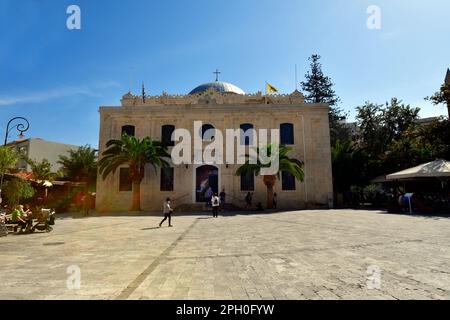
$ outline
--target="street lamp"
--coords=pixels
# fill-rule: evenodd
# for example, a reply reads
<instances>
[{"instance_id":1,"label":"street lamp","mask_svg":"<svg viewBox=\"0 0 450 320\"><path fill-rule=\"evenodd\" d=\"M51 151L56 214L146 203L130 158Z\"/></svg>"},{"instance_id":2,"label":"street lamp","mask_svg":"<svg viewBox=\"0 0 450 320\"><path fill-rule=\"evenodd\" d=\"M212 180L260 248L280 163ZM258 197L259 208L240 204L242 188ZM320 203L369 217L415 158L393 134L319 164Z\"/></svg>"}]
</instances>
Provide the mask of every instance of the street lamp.
<instances>
[{"instance_id":1,"label":"street lamp","mask_svg":"<svg viewBox=\"0 0 450 320\"><path fill-rule=\"evenodd\" d=\"M9 120L9 121L7 125L5 136L4 145L8 144L7 143L8 138L9 134L13 129L17 129L19 133L19 138L21 141L24 137L23 133L27 131L30 127L29 123L27 119L23 117L16 117ZM13 126L10 128L11 123L17 120L18 120L18 123Z\"/></svg>"}]
</instances>

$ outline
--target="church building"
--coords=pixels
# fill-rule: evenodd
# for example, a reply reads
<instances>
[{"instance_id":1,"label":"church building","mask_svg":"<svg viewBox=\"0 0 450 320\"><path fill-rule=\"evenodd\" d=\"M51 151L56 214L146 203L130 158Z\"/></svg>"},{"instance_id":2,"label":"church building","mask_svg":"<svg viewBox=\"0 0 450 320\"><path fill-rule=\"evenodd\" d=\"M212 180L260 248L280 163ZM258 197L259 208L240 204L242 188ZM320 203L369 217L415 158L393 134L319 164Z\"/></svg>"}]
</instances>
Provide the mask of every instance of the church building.
<instances>
[{"instance_id":1,"label":"church building","mask_svg":"<svg viewBox=\"0 0 450 320\"><path fill-rule=\"evenodd\" d=\"M171 95L164 93L158 96L135 95L128 93L123 96L120 106L101 106L100 114L99 157L105 151L107 142L112 139L119 139L124 132L139 138L150 137L166 143L171 151L176 143L172 139L172 133L179 128L188 129L193 139L196 134L205 141L204 146L215 137L204 137L205 132L209 129L220 130L225 134L226 129L258 130L263 129L279 129L280 143L294 148L288 156L304 161L303 169L306 177L302 183L289 174L281 173L273 189L277 193L278 209L300 209L332 206L333 195L328 104L307 104L302 93L296 90L291 94L264 95L260 92L253 94L247 94L235 85L219 81L214 82L202 84L186 95ZM253 204L261 202L265 208L267 196L267 190L262 177L245 174L237 176L236 171L240 164L225 162L221 164L201 163L192 163L174 165L169 168L159 168L155 171L152 167L148 166L141 188L141 208L147 211L160 211L164 200L168 197L174 200L174 207L189 209L201 208L205 200L205 190L210 187L215 192L226 191L226 203L241 208L245 206L245 197L249 191L253 196ZM132 199L132 188L128 168L124 166L103 180L101 176L98 177L96 206L99 211L129 211ZM253 144L251 135L246 135L237 142L247 146ZM194 129L195 121L201 121L203 125L200 130Z\"/></svg>"}]
</instances>

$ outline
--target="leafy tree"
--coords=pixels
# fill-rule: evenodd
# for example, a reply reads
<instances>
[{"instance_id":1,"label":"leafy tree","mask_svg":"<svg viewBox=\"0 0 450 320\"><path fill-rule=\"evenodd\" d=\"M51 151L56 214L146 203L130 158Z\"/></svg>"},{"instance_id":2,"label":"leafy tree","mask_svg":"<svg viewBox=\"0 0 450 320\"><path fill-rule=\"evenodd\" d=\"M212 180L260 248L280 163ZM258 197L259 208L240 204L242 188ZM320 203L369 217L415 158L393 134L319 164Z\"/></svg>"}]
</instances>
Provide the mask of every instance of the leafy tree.
<instances>
[{"instance_id":1,"label":"leafy tree","mask_svg":"<svg viewBox=\"0 0 450 320\"><path fill-rule=\"evenodd\" d=\"M415 166L432 160L432 145L427 143L421 139L421 137L409 132L405 132L401 137L392 141L388 146L384 154L380 156L380 166L385 173L391 173Z\"/></svg>"},{"instance_id":2,"label":"leafy tree","mask_svg":"<svg viewBox=\"0 0 450 320\"><path fill-rule=\"evenodd\" d=\"M321 55L314 54L309 58L311 70L306 73L305 77L305 81L301 82L303 92L306 93L305 97L305 101L311 103L324 103L330 105L329 119L330 123L330 133L332 146L338 140L346 140L350 139L350 131L343 122L346 117L342 109L338 108L337 106L340 100L333 88L333 84L330 78L324 75L320 61Z\"/></svg>"},{"instance_id":3,"label":"leafy tree","mask_svg":"<svg viewBox=\"0 0 450 320\"><path fill-rule=\"evenodd\" d=\"M418 115L420 111L420 108L415 108L408 105L403 104L402 101L396 98L392 98L390 104L386 102L386 106L383 112L383 118L382 118L386 133L388 134L387 139L390 140L399 138L402 134L415 125L418 119Z\"/></svg>"},{"instance_id":4,"label":"leafy tree","mask_svg":"<svg viewBox=\"0 0 450 320\"><path fill-rule=\"evenodd\" d=\"M85 182L88 184L95 184L96 180L97 172L97 151L89 146L84 146L79 148L76 150L70 150L68 156L60 156L58 162L62 167L62 172L65 178L71 181L80 182Z\"/></svg>"},{"instance_id":5,"label":"leafy tree","mask_svg":"<svg viewBox=\"0 0 450 320\"><path fill-rule=\"evenodd\" d=\"M20 157L18 153L13 149L9 147L4 146L0 146L0 176L1 174L0 181L0 198L1 200L1 195L4 179L4 175L8 170L13 168L16 164Z\"/></svg>"},{"instance_id":6,"label":"leafy tree","mask_svg":"<svg viewBox=\"0 0 450 320\"><path fill-rule=\"evenodd\" d=\"M19 154L13 149L9 147L5 146L0 146L0 171L2 174L7 172L7 170L13 168L16 164L17 162L20 158Z\"/></svg>"},{"instance_id":7,"label":"leafy tree","mask_svg":"<svg viewBox=\"0 0 450 320\"><path fill-rule=\"evenodd\" d=\"M389 173L416 166L423 163L433 161L437 159L450 159L450 121L442 118L440 118L428 123L411 127L403 132L400 137L394 138L387 147L385 152L380 157L380 162L384 172Z\"/></svg>"},{"instance_id":8,"label":"leafy tree","mask_svg":"<svg viewBox=\"0 0 450 320\"><path fill-rule=\"evenodd\" d=\"M9 181L6 185L4 189L4 193L10 207L12 207L19 204L21 201L32 198L35 193L34 189L29 182L18 178L14 178Z\"/></svg>"},{"instance_id":9,"label":"leafy tree","mask_svg":"<svg viewBox=\"0 0 450 320\"><path fill-rule=\"evenodd\" d=\"M425 100L431 101L434 105L446 104L447 106L448 112L448 116L450 119L450 83L446 83L448 84L443 84L440 89L440 90L430 97L426 97Z\"/></svg>"},{"instance_id":10,"label":"leafy tree","mask_svg":"<svg viewBox=\"0 0 450 320\"><path fill-rule=\"evenodd\" d=\"M146 164L150 164L156 171L156 167L170 167L166 159L170 159L170 155L167 150L167 147L160 142L147 137L141 140L135 137L124 134L120 140L110 140L106 145L107 149L102 153L102 157L99 163L99 172L104 180L110 173L115 173L118 168L126 164L130 169L130 177L132 181L132 186L133 194L131 211L141 211L140 200L140 186L145 174L145 168Z\"/></svg>"},{"instance_id":11,"label":"leafy tree","mask_svg":"<svg viewBox=\"0 0 450 320\"><path fill-rule=\"evenodd\" d=\"M398 139L404 132L413 126L418 118L419 108L413 108L409 105L406 105L396 98L392 98L390 104L379 105L368 102L363 106L357 107L358 114L356 118L361 131L363 146L372 160L377 161L386 150L389 145L394 139Z\"/></svg>"},{"instance_id":12,"label":"leafy tree","mask_svg":"<svg viewBox=\"0 0 450 320\"><path fill-rule=\"evenodd\" d=\"M273 208L273 188L276 182L277 177L279 178L280 173L284 172L292 174L297 180L302 181L304 180L304 174L302 161L289 157L288 154L294 149L284 145L279 145L279 167L277 173L274 175L263 175L263 181L267 189L267 206L269 209ZM261 169L270 167L272 163L264 164L260 162L259 156L257 159L253 159L248 155L245 163L237 169L236 174L239 176L244 173L250 173L256 175L260 175ZM265 152L268 157L272 157L274 146L269 144L266 148ZM259 155L261 150L256 147L256 154Z\"/></svg>"},{"instance_id":13,"label":"leafy tree","mask_svg":"<svg viewBox=\"0 0 450 320\"><path fill-rule=\"evenodd\" d=\"M442 159L450 159L450 119L439 118L426 125L419 126L413 131L408 135L417 141L421 148L425 148L429 149L429 160Z\"/></svg>"},{"instance_id":14,"label":"leafy tree","mask_svg":"<svg viewBox=\"0 0 450 320\"><path fill-rule=\"evenodd\" d=\"M51 171L51 166L50 162L46 159L44 159L40 162L31 159L27 159L27 161L31 167L32 173L33 171L33 176L34 180L38 181L53 180L56 176L56 174Z\"/></svg>"}]
</instances>

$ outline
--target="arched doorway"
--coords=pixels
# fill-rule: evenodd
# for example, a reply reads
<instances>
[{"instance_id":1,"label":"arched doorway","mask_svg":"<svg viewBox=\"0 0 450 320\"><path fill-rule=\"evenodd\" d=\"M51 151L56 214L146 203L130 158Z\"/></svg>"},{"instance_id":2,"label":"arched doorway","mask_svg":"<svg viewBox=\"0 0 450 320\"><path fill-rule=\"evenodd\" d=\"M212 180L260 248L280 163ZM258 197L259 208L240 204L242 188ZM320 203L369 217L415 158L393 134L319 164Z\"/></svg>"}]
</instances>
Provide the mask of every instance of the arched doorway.
<instances>
[{"instance_id":1,"label":"arched doorway","mask_svg":"<svg viewBox=\"0 0 450 320\"><path fill-rule=\"evenodd\" d=\"M196 168L196 183L195 187L196 197L196 202L205 202L206 199L205 195L210 187L213 193L218 193L218 183L219 185L218 176L219 170L217 167L209 165L204 165Z\"/></svg>"}]
</instances>

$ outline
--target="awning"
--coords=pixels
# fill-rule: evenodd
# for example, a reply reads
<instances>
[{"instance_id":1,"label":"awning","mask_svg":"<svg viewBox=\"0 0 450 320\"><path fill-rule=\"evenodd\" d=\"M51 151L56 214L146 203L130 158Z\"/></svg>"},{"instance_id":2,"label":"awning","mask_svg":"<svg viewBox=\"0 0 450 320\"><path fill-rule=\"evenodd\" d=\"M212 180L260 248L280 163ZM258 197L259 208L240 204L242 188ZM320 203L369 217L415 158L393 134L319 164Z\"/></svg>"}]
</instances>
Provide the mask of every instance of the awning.
<instances>
[{"instance_id":1,"label":"awning","mask_svg":"<svg viewBox=\"0 0 450 320\"><path fill-rule=\"evenodd\" d=\"M438 160L431 162L427 163L395 173L386 176L386 180L399 180L421 178L450 178L450 161L444 160Z\"/></svg>"}]
</instances>

